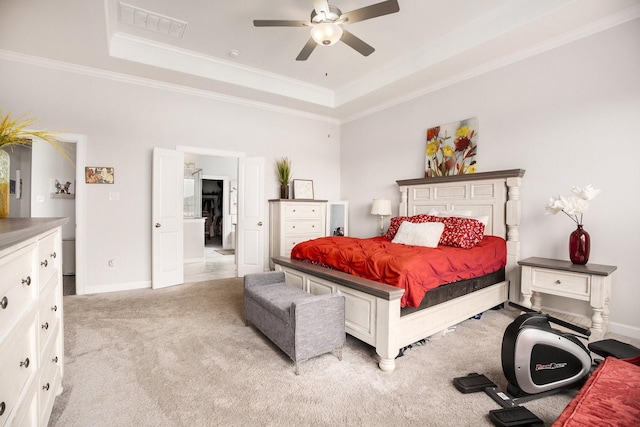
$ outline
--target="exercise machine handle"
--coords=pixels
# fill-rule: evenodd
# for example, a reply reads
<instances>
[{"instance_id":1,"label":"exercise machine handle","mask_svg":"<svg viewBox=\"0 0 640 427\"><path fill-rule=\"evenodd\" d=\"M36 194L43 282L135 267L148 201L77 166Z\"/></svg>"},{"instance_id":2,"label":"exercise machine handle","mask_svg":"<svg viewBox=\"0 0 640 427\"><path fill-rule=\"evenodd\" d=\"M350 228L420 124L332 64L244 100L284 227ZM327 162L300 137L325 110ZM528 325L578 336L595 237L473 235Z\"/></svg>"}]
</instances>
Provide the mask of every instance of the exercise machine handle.
<instances>
[{"instance_id":1,"label":"exercise machine handle","mask_svg":"<svg viewBox=\"0 0 640 427\"><path fill-rule=\"evenodd\" d=\"M508 304L522 311L529 313L538 313L542 314L547 317L548 321L566 328L586 336L588 338L591 334L590 330L573 324L557 318L545 313L543 313L540 311L536 311L518 304L510 301Z\"/></svg>"}]
</instances>

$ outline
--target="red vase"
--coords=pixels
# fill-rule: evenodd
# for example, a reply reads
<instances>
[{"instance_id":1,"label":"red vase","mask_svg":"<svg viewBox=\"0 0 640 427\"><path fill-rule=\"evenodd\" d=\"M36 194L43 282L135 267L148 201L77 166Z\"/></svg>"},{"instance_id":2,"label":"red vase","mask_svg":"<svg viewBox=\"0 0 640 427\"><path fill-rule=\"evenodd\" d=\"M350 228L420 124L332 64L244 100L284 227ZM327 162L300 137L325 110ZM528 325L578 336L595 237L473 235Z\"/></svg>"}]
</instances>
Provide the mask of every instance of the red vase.
<instances>
[{"instance_id":1,"label":"red vase","mask_svg":"<svg viewBox=\"0 0 640 427\"><path fill-rule=\"evenodd\" d=\"M575 230L570 234L569 243L569 254L571 263L583 265L587 263L588 261L590 250L590 235L584 230L582 225L578 225L576 230Z\"/></svg>"}]
</instances>

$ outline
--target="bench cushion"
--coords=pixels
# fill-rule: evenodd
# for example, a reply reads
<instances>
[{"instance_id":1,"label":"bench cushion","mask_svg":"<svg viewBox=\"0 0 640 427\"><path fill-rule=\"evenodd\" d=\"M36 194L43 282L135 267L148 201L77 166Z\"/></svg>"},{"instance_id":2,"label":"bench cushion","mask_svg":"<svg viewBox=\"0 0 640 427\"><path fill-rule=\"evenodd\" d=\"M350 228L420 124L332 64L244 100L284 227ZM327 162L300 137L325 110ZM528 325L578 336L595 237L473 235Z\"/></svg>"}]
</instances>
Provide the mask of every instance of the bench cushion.
<instances>
[{"instance_id":1,"label":"bench cushion","mask_svg":"<svg viewBox=\"0 0 640 427\"><path fill-rule=\"evenodd\" d=\"M305 292L293 286L282 283L265 285L249 288L246 292L248 297L253 299L264 308L283 321L287 325L291 325L291 318L290 311L292 303L297 303L303 300L314 298L314 295Z\"/></svg>"}]
</instances>

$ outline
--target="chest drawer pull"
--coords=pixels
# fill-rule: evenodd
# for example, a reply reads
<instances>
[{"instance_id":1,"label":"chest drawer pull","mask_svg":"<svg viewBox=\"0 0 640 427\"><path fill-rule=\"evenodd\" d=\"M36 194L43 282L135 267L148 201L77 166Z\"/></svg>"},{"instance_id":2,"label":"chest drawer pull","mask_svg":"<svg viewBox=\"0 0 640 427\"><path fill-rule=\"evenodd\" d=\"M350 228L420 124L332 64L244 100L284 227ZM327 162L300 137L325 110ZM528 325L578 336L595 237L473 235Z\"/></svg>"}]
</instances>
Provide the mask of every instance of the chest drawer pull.
<instances>
[{"instance_id":1,"label":"chest drawer pull","mask_svg":"<svg viewBox=\"0 0 640 427\"><path fill-rule=\"evenodd\" d=\"M48 383L45 384L47 385L42 386L42 389L48 391L50 387L50 384Z\"/></svg>"},{"instance_id":2,"label":"chest drawer pull","mask_svg":"<svg viewBox=\"0 0 640 427\"><path fill-rule=\"evenodd\" d=\"M31 277L29 276L28 275L26 279L22 279L21 283L23 284L27 284L25 285L30 286L31 282Z\"/></svg>"},{"instance_id":3,"label":"chest drawer pull","mask_svg":"<svg viewBox=\"0 0 640 427\"><path fill-rule=\"evenodd\" d=\"M0 416L4 414L6 408L6 404L3 400L3 402L0 402Z\"/></svg>"},{"instance_id":4,"label":"chest drawer pull","mask_svg":"<svg viewBox=\"0 0 640 427\"><path fill-rule=\"evenodd\" d=\"M57 305L55 305L51 307L51 311L52 311L56 312L57 310Z\"/></svg>"},{"instance_id":5,"label":"chest drawer pull","mask_svg":"<svg viewBox=\"0 0 640 427\"><path fill-rule=\"evenodd\" d=\"M46 322L40 326L42 327L40 328L47 330L48 330L49 325L48 322Z\"/></svg>"},{"instance_id":6,"label":"chest drawer pull","mask_svg":"<svg viewBox=\"0 0 640 427\"><path fill-rule=\"evenodd\" d=\"M41 265L42 266L47 267L48 265L48 260L46 259L40 263Z\"/></svg>"},{"instance_id":7,"label":"chest drawer pull","mask_svg":"<svg viewBox=\"0 0 640 427\"><path fill-rule=\"evenodd\" d=\"M57 257L57 253L55 252L54 252L50 254L50 257L54 259Z\"/></svg>"},{"instance_id":8,"label":"chest drawer pull","mask_svg":"<svg viewBox=\"0 0 640 427\"><path fill-rule=\"evenodd\" d=\"M5 310L8 304L8 300L6 296L2 296L4 297L0 300L0 307Z\"/></svg>"},{"instance_id":9,"label":"chest drawer pull","mask_svg":"<svg viewBox=\"0 0 640 427\"><path fill-rule=\"evenodd\" d=\"M52 363L54 363L54 364L58 362L58 357L56 356L52 359Z\"/></svg>"},{"instance_id":10,"label":"chest drawer pull","mask_svg":"<svg viewBox=\"0 0 640 427\"><path fill-rule=\"evenodd\" d=\"M559 285L560 284L562 283L560 279L558 279L554 282Z\"/></svg>"},{"instance_id":11,"label":"chest drawer pull","mask_svg":"<svg viewBox=\"0 0 640 427\"><path fill-rule=\"evenodd\" d=\"M24 361L20 362L20 366L23 367L28 368L30 363L29 358L26 358Z\"/></svg>"}]
</instances>

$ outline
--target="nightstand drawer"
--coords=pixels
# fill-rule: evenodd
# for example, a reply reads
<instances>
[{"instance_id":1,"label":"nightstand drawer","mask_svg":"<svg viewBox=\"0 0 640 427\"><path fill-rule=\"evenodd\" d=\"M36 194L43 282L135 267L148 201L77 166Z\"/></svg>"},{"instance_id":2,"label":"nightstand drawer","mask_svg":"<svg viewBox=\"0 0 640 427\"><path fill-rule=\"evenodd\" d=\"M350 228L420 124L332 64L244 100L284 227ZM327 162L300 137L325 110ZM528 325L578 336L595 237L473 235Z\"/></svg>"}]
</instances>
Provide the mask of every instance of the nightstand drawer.
<instances>
[{"instance_id":1,"label":"nightstand drawer","mask_svg":"<svg viewBox=\"0 0 640 427\"><path fill-rule=\"evenodd\" d=\"M561 272L550 270L534 268L532 272L533 276L532 285L532 290L560 296L571 296L580 299L589 300L590 294L590 276Z\"/></svg>"}]
</instances>

